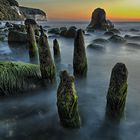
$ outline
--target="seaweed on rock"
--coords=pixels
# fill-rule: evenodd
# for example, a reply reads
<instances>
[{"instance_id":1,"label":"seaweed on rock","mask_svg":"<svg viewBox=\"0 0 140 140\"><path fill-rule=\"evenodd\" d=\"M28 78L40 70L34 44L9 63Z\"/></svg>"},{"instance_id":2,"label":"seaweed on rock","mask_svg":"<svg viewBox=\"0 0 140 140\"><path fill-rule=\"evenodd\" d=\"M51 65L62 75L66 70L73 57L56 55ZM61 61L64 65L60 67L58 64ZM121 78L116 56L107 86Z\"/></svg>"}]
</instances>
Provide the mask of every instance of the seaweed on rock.
<instances>
[{"instance_id":1,"label":"seaweed on rock","mask_svg":"<svg viewBox=\"0 0 140 140\"><path fill-rule=\"evenodd\" d=\"M121 63L117 63L114 67L112 71L110 82L109 88L108 90L107 99L106 114L107 118L111 119L112 120L119 121L123 115L124 113L125 104L126 100L128 86L127 82L128 72L126 67L125 64Z\"/></svg>"},{"instance_id":2,"label":"seaweed on rock","mask_svg":"<svg viewBox=\"0 0 140 140\"><path fill-rule=\"evenodd\" d=\"M70 75L66 72L68 71L62 71L60 75L60 79L61 79L57 92L57 102L58 112L60 119L61 123L64 127L73 128L79 128L81 126L81 122L80 117L78 110L78 99L76 91L74 81L74 77L72 76L68 76Z\"/></svg>"},{"instance_id":3,"label":"seaweed on rock","mask_svg":"<svg viewBox=\"0 0 140 140\"><path fill-rule=\"evenodd\" d=\"M0 96L8 95L18 93L18 92L34 88L34 84L41 78L41 75L39 65L30 64L19 62L0 62Z\"/></svg>"}]
</instances>

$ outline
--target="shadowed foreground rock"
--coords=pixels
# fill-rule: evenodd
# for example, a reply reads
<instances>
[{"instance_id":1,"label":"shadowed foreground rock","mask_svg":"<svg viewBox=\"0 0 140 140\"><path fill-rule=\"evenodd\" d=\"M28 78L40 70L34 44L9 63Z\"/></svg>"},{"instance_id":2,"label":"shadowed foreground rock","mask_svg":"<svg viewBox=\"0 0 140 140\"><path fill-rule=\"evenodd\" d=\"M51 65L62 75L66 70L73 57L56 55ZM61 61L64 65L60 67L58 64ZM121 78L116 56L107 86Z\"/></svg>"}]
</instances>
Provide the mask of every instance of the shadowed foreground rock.
<instances>
[{"instance_id":1,"label":"shadowed foreground rock","mask_svg":"<svg viewBox=\"0 0 140 140\"><path fill-rule=\"evenodd\" d=\"M54 58L58 60L59 58L59 61L61 56L60 55L60 50L58 41L55 39L53 42L53 46Z\"/></svg>"},{"instance_id":2,"label":"shadowed foreground rock","mask_svg":"<svg viewBox=\"0 0 140 140\"><path fill-rule=\"evenodd\" d=\"M51 54L48 41L47 37L44 33L42 29L41 30L41 35L39 41L39 51L40 63L41 75L42 73L42 78L47 79L51 81L55 78L55 67Z\"/></svg>"},{"instance_id":3,"label":"shadowed foreground rock","mask_svg":"<svg viewBox=\"0 0 140 140\"><path fill-rule=\"evenodd\" d=\"M125 104L126 100L128 84L127 83L128 72L126 67L125 64L121 63L117 63L114 67L112 71L110 82L109 88L108 90L107 99L106 114L107 118L111 119L112 120L118 120L116 121L120 120L124 113Z\"/></svg>"},{"instance_id":4,"label":"shadowed foreground rock","mask_svg":"<svg viewBox=\"0 0 140 140\"><path fill-rule=\"evenodd\" d=\"M105 30L109 29L114 28L114 25L110 22L112 21L106 20L106 13L104 9L98 8L97 9L96 8L92 14L92 16L90 24L89 24L87 29L89 30L87 31L97 30L95 29L100 30Z\"/></svg>"},{"instance_id":5,"label":"shadowed foreground rock","mask_svg":"<svg viewBox=\"0 0 140 140\"><path fill-rule=\"evenodd\" d=\"M77 31L77 35L74 42L74 56L73 61L74 75L81 76L82 76L86 75L88 66L87 65L87 59L86 55L85 46L83 34L83 32L81 29Z\"/></svg>"},{"instance_id":6,"label":"shadowed foreground rock","mask_svg":"<svg viewBox=\"0 0 140 140\"><path fill-rule=\"evenodd\" d=\"M39 64L39 56L38 47L36 41L35 34L33 29L31 25L29 25L28 28L28 37L29 51L29 55L31 63L35 64Z\"/></svg>"},{"instance_id":7,"label":"shadowed foreground rock","mask_svg":"<svg viewBox=\"0 0 140 140\"><path fill-rule=\"evenodd\" d=\"M69 76L67 72L68 71L63 71L62 73L61 71L60 78L61 79L57 92L57 103L58 111L61 123L64 127L77 128L79 128L81 124L80 118L78 110L78 105L77 101L78 99L74 83L74 78L73 76Z\"/></svg>"}]
</instances>

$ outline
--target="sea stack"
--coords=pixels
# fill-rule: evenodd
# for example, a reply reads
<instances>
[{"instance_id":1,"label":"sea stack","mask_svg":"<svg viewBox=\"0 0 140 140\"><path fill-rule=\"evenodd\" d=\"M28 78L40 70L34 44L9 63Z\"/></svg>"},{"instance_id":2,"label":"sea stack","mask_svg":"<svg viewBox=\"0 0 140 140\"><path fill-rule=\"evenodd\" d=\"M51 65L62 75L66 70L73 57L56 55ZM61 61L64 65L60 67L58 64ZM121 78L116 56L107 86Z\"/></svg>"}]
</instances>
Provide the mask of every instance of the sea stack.
<instances>
[{"instance_id":1,"label":"sea stack","mask_svg":"<svg viewBox=\"0 0 140 140\"><path fill-rule=\"evenodd\" d=\"M76 91L74 81L74 77L72 76L68 76L70 75L66 72L68 71L62 71L60 75L60 82L57 92L57 102L58 112L60 119L61 123L64 127L73 128L79 128L81 126L81 122L78 110L78 99Z\"/></svg>"},{"instance_id":2,"label":"sea stack","mask_svg":"<svg viewBox=\"0 0 140 140\"><path fill-rule=\"evenodd\" d=\"M48 41L47 36L46 37L45 32L44 34L41 28L41 35L39 41L39 51L40 63L40 67L43 80L44 79L48 79L49 81L53 81L53 80L55 77L55 67L51 54Z\"/></svg>"},{"instance_id":3,"label":"sea stack","mask_svg":"<svg viewBox=\"0 0 140 140\"><path fill-rule=\"evenodd\" d=\"M39 56L38 47L36 41L35 34L32 26L30 25L28 25L27 32L28 40L29 48L29 52L30 62L34 64L39 64Z\"/></svg>"},{"instance_id":4,"label":"sea stack","mask_svg":"<svg viewBox=\"0 0 140 140\"><path fill-rule=\"evenodd\" d=\"M73 61L74 75L79 76L85 76L87 72L88 67L87 64L87 59L86 55L85 44L84 39L83 32L80 28L77 32L77 33L74 43L74 54Z\"/></svg>"},{"instance_id":5,"label":"sea stack","mask_svg":"<svg viewBox=\"0 0 140 140\"><path fill-rule=\"evenodd\" d=\"M110 83L107 96L107 101L106 112L107 118L111 119L112 120L118 120L116 121L120 120L124 113L125 104L126 100L128 86L127 81L128 76L128 72L126 67L125 64L121 63L117 63L112 70L111 79L110 78Z\"/></svg>"},{"instance_id":6,"label":"sea stack","mask_svg":"<svg viewBox=\"0 0 140 140\"><path fill-rule=\"evenodd\" d=\"M114 28L114 25L110 22L112 21L107 20L106 17L106 13L104 9L98 8L94 10L92 14L91 21L87 28L89 32L90 31L94 30L92 31L97 30L105 30L109 29Z\"/></svg>"},{"instance_id":7,"label":"sea stack","mask_svg":"<svg viewBox=\"0 0 140 140\"><path fill-rule=\"evenodd\" d=\"M53 46L54 58L58 60L59 58L59 61L61 56L60 55L60 51L59 44L56 38L53 42Z\"/></svg>"}]
</instances>

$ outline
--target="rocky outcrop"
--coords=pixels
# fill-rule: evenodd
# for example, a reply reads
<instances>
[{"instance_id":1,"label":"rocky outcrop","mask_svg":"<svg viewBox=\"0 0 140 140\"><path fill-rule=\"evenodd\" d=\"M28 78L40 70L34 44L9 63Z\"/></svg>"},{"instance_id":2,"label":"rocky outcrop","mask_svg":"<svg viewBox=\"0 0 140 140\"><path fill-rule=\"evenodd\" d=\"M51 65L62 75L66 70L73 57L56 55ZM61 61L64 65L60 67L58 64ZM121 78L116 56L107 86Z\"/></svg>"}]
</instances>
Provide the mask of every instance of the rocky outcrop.
<instances>
[{"instance_id":1,"label":"rocky outcrop","mask_svg":"<svg viewBox=\"0 0 140 140\"><path fill-rule=\"evenodd\" d=\"M39 9L34 8L24 7L20 6L19 8L22 15L26 18L31 18L37 20L46 20L46 13L43 11Z\"/></svg>"},{"instance_id":2,"label":"rocky outcrop","mask_svg":"<svg viewBox=\"0 0 140 140\"><path fill-rule=\"evenodd\" d=\"M32 18L38 20L38 19L41 20L45 20L46 18L46 13L39 9L30 8L26 7L20 7L17 1L15 0L0 0L0 20L19 20L27 18Z\"/></svg>"},{"instance_id":3,"label":"rocky outcrop","mask_svg":"<svg viewBox=\"0 0 140 140\"><path fill-rule=\"evenodd\" d=\"M14 8L11 7L16 6L17 6L17 4L15 0L0 0L0 20L17 20L21 19L21 17L18 13Z\"/></svg>"},{"instance_id":4,"label":"rocky outcrop","mask_svg":"<svg viewBox=\"0 0 140 140\"><path fill-rule=\"evenodd\" d=\"M97 9L96 8L92 14L91 22L90 23L87 28L90 32L91 29L92 31L95 30L105 30L113 28L115 26L110 22L112 21L107 20L106 17L106 13L104 9L98 8Z\"/></svg>"}]
</instances>

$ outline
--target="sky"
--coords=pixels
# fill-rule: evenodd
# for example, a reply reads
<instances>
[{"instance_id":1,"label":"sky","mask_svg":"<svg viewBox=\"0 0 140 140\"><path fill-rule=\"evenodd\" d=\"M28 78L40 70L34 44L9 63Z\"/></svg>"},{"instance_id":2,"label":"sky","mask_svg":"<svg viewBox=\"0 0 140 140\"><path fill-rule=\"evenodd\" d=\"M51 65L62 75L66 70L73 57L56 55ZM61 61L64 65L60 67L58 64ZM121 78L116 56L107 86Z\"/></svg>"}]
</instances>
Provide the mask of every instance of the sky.
<instances>
[{"instance_id":1,"label":"sky","mask_svg":"<svg viewBox=\"0 0 140 140\"><path fill-rule=\"evenodd\" d=\"M113 20L125 20L140 21L140 0L16 0L18 1L20 5L25 6L37 8L39 8L46 12L49 21L50 20L79 20L83 21L88 20L91 18L91 13L92 15L93 10L99 7L105 9L106 13L108 19Z\"/></svg>"}]
</instances>

